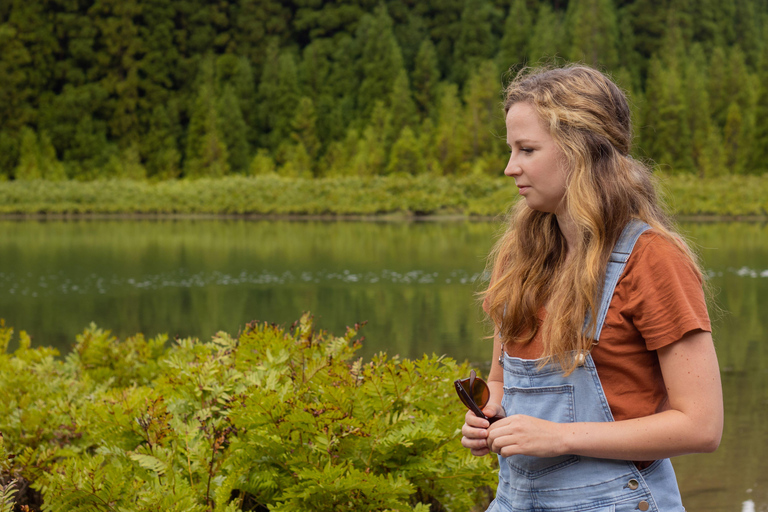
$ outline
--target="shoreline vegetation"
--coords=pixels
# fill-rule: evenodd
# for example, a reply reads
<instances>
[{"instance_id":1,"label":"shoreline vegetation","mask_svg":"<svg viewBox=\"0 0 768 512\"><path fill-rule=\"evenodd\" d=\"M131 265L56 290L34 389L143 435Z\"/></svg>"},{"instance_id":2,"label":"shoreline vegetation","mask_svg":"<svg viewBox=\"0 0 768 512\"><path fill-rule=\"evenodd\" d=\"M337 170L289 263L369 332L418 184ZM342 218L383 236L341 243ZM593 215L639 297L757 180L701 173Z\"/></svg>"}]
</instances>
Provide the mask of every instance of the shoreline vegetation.
<instances>
[{"instance_id":1,"label":"shoreline vegetation","mask_svg":"<svg viewBox=\"0 0 768 512\"><path fill-rule=\"evenodd\" d=\"M435 354L412 360L382 353L365 363L355 353L360 344L357 324L340 337L316 329L308 312L288 329L251 321L236 337L220 331L210 342L189 338L169 343L165 334L150 339L140 334L121 340L92 324L79 336L72 352L60 359L54 348L30 346L30 337L20 330L17 350L7 351L14 332L0 320L0 390L5 398L0 405L0 510L70 512L98 510L199 512L276 511L348 512L382 510L425 512L467 510L486 503L495 481L492 458L472 457L459 443L464 408L453 392L452 380L469 372L468 366Z\"/></svg>"},{"instance_id":2,"label":"shoreline vegetation","mask_svg":"<svg viewBox=\"0 0 768 512\"><path fill-rule=\"evenodd\" d=\"M115 218L165 218L236 217L311 220L428 220L493 219L502 216L512 199L519 197L508 178L473 175L459 177L398 175L363 177L352 176L308 179L280 177L274 174L248 177L226 177L214 179L151 181L129 180L99 180L90 182L33 180L0 182L0 218ZM768 175L734 175L702 179L689 175L669 175L657 174L660 194L665 200L671 213L684 220L768 220Z\"/></svg>"}]
</instances>

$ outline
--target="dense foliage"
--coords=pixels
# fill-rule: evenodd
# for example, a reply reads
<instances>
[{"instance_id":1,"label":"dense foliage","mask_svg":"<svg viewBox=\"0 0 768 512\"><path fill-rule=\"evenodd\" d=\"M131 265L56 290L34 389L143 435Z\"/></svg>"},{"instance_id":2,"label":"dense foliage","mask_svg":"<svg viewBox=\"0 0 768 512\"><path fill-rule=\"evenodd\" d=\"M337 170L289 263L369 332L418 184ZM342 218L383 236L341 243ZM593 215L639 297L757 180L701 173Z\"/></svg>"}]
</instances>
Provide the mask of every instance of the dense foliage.
<instances>
[{"instance_id":1,"label":"dense foliage","mask_svg":"<svg viewBox=\"0 0 768 512\"><path fill-rule=\"evenodd\" d=\"M0 5L0 177L19 179L169 178L274 173L289 176L413 174L447 175L500 172L504 164L503 123L498 106L504 71L543 59L580 60L609 71L630 93L634 103L640 155L651 158L668 170L702 176L765 172L768 153L768 6L765 0L706 1L670 0L357 0L341 2L297 0L239 0L225 3L199 0L7 0Z\"/></svg>"},{"instance_id":2,"label":"dense foliage","mask_svg":"<svg viewBox=\"0 0 768 512\"><path fill-rule=\"evenodd\" d=\"M367 363L354 358L356 330L350 328L343 338L315 331L307 314L288 331L273 325L251 323L236 338L221 332L207 343L192 339L177 340L169 347L164 336L148 339L140 335L121 341L93 325L80 335L72 352L62 361L51 348L30 348L29 337L22 331L18 350L9 355L6 350L13 331L0 325L0 432L0 507L25 506L48 511L226 511L251 510L300 511L446 510L467 511L483 499L493 481L492 458L474 458L458 443L464 411L452 389L452 380L468 370L447 358L389 359L383 353Z\"/></svg>"},{"instance_id":3,"label":"dense foliage","mask_svg":"<svg viewBox=\"0 0 768 512\"><path fill-rule=\"evenodd\" d=\"M148 214L317 215L362 216L388 214L401 215L454 215L496 217L504 213L518 196L510 179L478 175L447 177L397 175L393 176L335 177L308 179L267 175L253 177L231 176L213 179L149 181L143 180L101 180L86 182L15 181L0 183L0 214ZM717 216L768 216L768 180L763 176L726 176L715 179L702 179L690 174L661 176L660 191L669 204L671 213L684 216L700 215Z\"/></svg>"}]
</instances>

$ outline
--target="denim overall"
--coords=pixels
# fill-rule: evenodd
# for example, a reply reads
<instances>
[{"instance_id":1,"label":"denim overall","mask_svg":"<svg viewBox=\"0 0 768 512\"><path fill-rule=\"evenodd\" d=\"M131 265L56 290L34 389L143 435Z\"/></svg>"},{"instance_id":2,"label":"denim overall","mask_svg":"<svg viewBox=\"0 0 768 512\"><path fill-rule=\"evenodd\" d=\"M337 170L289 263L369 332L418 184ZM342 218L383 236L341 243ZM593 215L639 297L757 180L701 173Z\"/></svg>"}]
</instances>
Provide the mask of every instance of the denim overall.
<instances>
[{"instance_id":1,"label":"denim overall","mask_svg":"<svg viewBox=\"0 0 768 512\"><path fill-rule=\"evenodd\" d=\"M674 472L669 459L658 460L641 471L630 461L603 459L572 455L544 458L522 455L508 457L499 456L499 482L496 498L485 512L549 511L622 512L639 511L684 512ZM559 365L553 363L537 370L539 361L509 357L503 349L500 360L504 373L504 393L502 405L507 415L523 414L559 423L574 422L605 422L613 419L591 355L581 356L582 362L571 375L565 378ZM613 250L608 265L597 318L596 340L598 340L614 290L638 237L650 226L636 220L627 225Z\"/></svg>"}]
</instances>

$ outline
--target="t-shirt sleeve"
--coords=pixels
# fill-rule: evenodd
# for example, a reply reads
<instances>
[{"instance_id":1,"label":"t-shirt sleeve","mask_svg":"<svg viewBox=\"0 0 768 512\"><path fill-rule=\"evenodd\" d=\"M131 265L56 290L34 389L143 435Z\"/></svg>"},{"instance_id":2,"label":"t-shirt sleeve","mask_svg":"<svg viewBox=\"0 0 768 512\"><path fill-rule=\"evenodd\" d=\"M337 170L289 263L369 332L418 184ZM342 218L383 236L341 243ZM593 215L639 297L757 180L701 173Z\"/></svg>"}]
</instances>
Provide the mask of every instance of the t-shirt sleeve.
<instances>
[{"instance_id":1,"label":"t-shirt sleeve","mask_svg":"<svg viewBox=\"0 0 768 512\"><path fill-rule=\"evenodd\" d=\"M622 315L631 318L633 323L644 339L648 350L656 350L679 340L688 333L699 330L711 331L711 327L699 271L682 250L669 240L655 232L648 232L641 236L627 266L624 277L628 280L628 300L622 309Z\"/></svg>"}]
</instances>

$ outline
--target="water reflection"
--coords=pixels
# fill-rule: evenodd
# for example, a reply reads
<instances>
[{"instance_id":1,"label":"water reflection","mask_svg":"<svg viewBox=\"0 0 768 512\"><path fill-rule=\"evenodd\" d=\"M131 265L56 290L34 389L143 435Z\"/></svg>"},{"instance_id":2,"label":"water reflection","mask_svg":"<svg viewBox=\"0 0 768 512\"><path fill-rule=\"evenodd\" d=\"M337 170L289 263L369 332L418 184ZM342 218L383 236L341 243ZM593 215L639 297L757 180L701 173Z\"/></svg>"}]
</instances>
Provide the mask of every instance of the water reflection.
<instances>
[{"instance_id":1,"label":"water reflection","mask_svg":"<svg viewBox=\"0 0 768 512\"><path fill-rule=\"evenodd\" d=\"M208 337L220 329L235 332L246 322L256 318L289 325L306 309L315 312L321 327L339 333L355 322L368 321L361 355L368 357L380 350L411 357L434 352L481 365L489 359L490 347L476 295L484 284L484 260L499 226L491 223L455 222L447 223L277 222L258 221L14 222L0 221L0 315L10 325L28 330L35 343L52 344L67 352L74 338L91 320L121 336L137 333ZM680 457L674 461L687 509L708 511L768 510L768 350L768 326L765 305L768 300L768 225L720 222L716 224L683 224L684 231L697 242L716 301L713 308L714 332L722 372L727 421L721 448L713 454Z\"/></svg>"}]
</instances>

